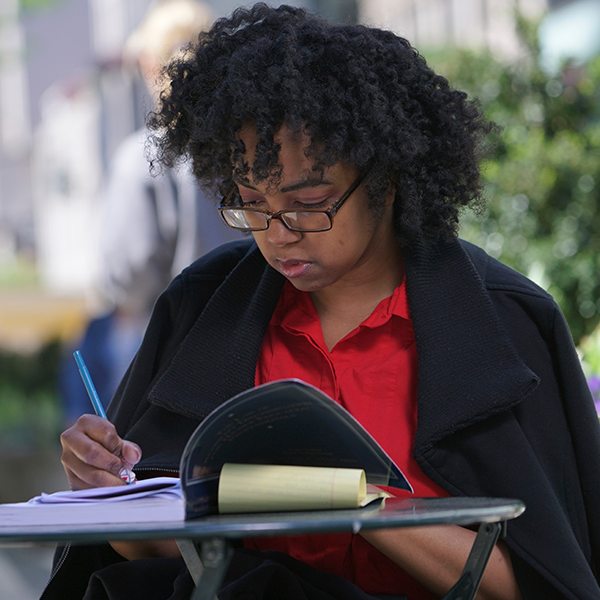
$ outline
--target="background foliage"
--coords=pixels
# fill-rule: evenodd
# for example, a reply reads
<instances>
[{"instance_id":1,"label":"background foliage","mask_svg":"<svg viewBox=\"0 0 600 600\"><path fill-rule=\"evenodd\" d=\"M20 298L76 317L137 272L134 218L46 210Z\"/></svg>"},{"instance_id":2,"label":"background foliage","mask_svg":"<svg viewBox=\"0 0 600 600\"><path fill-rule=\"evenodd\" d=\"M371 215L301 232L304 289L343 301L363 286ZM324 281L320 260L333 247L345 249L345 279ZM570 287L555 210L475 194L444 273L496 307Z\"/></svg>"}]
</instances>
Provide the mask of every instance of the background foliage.
<instances>
[{"instance_id":1,"label":"background foliage","mask_svg":"<svg viewBox=\"0 0 600 600\"><path fill-rule=\"evenodd\" d=\"M34 10L39 8L43 8L50 7L56 4L63 2L65 0L19 0L21 6L23 10Z\"/></svg>"},{"instance_id":2,"label":"background foliage","mask_svg":"<svg viewBox=\"0 0 600 600\"><path fill-rule=\"evenodd\" d=\"M57 341L50 341L37 352L30 354L17 353L6 350L0 350L0 453L5 449L18 450L46 447L49 443L57 444L58 436L63 427L63 411L57 388L59 362L62 355L62 345Z\"/></svg>"},{"instance_id":3,"label":"background foliage","mask_svg":"<svg viewBox=\"0 0 600 600\"><path fill-rule=\"evenodd\" d=\"M479 99L487 115L502 128L491 158L483 166L490 209L482 218L467 212L463 217L462 236L485 248L490 254L530 277L553 295L565 314L576 342L594 330L600 319L600 226L600 57L582 67L566 63L560 73L548 74L542 70L535 25L518 17L518 27L525 49L525 56L514 64L505 64L487 52L452 49L427 55L428 61L456 87Z\"/></svg>"}]
</instances>

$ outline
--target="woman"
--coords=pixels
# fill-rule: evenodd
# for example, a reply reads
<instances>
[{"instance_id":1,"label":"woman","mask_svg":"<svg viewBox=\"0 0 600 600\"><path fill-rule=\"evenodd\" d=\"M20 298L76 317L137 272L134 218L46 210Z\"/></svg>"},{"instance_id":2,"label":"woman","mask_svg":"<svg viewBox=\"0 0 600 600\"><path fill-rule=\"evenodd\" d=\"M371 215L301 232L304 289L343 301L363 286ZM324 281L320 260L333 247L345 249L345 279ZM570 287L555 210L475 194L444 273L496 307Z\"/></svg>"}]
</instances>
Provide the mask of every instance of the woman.
<instances>
[{"instance_id":1,"label":"woman","mask_svg":"<svg viewBox=\"0 0 600 600\"><path fill-rule=\"evenodd\" d=\"M230 226L252 233L252 239L219 248L184 271L158 301L143 344L108 410L115 427L93 416L84 417L63 435L63 462L72 488L117 484L120 469L135 467L138 477L176 471L183 446L197 425L213 408L240 391L270 380L296 376L320 387L354 414L402 468L420 496L504 496L524 499L527 509L494 550L480 588L480 598L599 598L600 590L594 571L599 552L600 434L592 402L564 319L550 297L528 280L455 237L460 208L478 202L481 185L478 167L482 140L491 127L464 94L451 89L404 40L389 32L357 26L333 26L292 7L271 8L260 4L217 22L189 57L168 67L171 85L149 123L156 132L160 160L168 167L188 154L199 182L222 193L221 214ZM309 565L328 585L302 597L440 597L457 580L475 533L455 526L369 532L353 535L248 540L236 559L251 567L232 567L220 598L239 598L248 579L255 597L292 597L253 576L268 561L296 577L308 576L282 556L289 555ZM100 580L105 598L115 579L139 582L133 572L166 581L173 598L185 597L181 582L166 567L179 560L173 543L113 543L111 547L70 550L44 596L61 589L91 598Z\"/></svg>"}]
</instances>

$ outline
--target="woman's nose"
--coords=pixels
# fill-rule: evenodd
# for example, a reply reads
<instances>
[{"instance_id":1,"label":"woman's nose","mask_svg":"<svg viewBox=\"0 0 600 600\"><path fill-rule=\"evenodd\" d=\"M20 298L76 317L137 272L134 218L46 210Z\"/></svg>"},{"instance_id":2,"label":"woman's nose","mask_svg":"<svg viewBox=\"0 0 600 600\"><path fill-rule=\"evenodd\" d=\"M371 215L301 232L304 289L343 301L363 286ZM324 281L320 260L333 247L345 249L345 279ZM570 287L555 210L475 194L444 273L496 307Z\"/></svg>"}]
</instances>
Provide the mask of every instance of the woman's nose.
<instances>
[{"instance_id":1,"label":"woman's nose","mask_svg":"<svg viewBox=\"0 0 600 600\"><path fill-rule=\"evenodd\" d=\"M269 228L267 230L267 240L275 246L283 246L287 244L294 243L300 239L302 234L299 232L292 231L286 228L284 224L278 219L272 219L269 224Z\"/></svg>"}]
</instances>

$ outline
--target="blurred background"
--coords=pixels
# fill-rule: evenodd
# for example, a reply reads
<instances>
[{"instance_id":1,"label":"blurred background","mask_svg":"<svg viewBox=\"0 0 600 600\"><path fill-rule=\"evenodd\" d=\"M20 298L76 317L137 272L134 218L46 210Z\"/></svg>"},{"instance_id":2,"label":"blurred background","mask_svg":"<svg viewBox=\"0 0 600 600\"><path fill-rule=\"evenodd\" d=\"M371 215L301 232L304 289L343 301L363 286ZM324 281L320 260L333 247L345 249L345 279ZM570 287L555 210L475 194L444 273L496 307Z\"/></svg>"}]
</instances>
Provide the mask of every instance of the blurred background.
<instances>
[{"instance_id":1,"label":"blurred background","mask_svg":"<svg viewBox=\"0 0 600 600\"><path fill-rule=\"evenodd\" d=\"M154 93L139 50L131 41L152 6L150 0L0 0L0 502L19 501L67 487L60 465L58 435L85 407L74 404L71 397L84 391L71 389L70 354L75 347L86 346L95 365L94 350L107 343L107 331L132 353L138 340L130 310L101 283L106 277L106 252L100 245L114 214L106 210L108 191L117 186L115 161L131 137L143 129L144 115L152 106ZM529 276L556 297L569 322L593 392L600 398L600 147L600 0L289 0L289 4L303 6L337 22L360 22L391 29L409 39L436 69L480 101L489 116L501 126L492 157L483 165L490 205L485 215L464 214L461 235L485 248L487 252ZM51 548L1 550L0 555L0 598L37 599L48 575ZM109 380L121 374L101 364L94 378L106 405L111 398ZM235 0L204 0L210 19L229 14L240 3ZM164 187L173 188L177 207L186 196L186 178L177 173ZM126 239L122 249L115 234L112 252L125 254ZM167 271L175 272L178 262L170 257ZM129 230L136 231L138 221L130 220ZM178 218L165 209L166 220ZM165 191L153 190L155 201Z\"/></svg>"}]
</instances>

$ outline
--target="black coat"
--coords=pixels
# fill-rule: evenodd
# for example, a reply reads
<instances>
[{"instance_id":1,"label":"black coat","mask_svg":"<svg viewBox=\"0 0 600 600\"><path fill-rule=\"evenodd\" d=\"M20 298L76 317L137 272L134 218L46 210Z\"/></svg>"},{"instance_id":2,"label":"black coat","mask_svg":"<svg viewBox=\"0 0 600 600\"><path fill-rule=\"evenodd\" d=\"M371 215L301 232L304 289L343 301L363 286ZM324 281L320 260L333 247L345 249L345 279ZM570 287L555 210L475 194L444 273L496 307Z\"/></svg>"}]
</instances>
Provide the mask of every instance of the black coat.
<instances>
[{"instance_id":1,"label":"black coat","mask_svg":"<svg viewBox=\"0 0 600 600\"><path fill-rule=\"evenodd\" d=\"M426 475L453 495L511 497L524 500L528 510L509 525L507 539L518 583L525 599L600 599L600 587L593 570L600 567L600 425L567 325L556 304L545 291L471 245L457 241L404 248L407 288L418 352L418 424L414 455ZM159 299L142 345L108 410L121 435L142 445L143 459L135 471L177 470L183 447L200 420L223 401L254 385L255 368L264 334L285 280L266 263L250 240L226 245L197 261L179 276ZM60 597L60 582L72 581L76 570L82 582L89 577L89 568L83 569L83 549L73 548L43 599ZM92 557L96 569L102 549L86 548L86 565Z\"/></svg>"}]
</instances>

